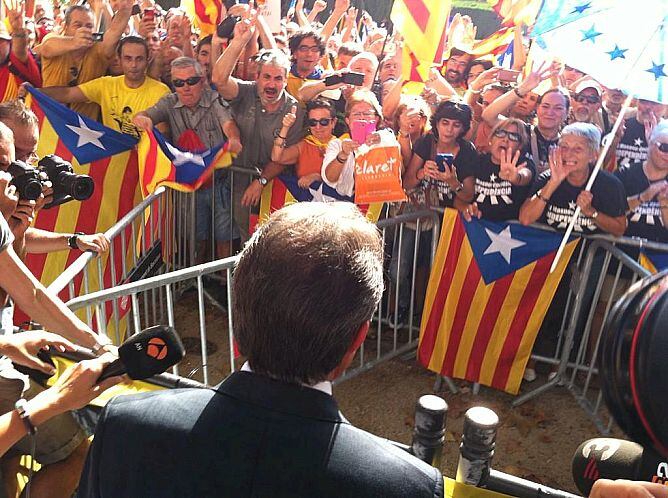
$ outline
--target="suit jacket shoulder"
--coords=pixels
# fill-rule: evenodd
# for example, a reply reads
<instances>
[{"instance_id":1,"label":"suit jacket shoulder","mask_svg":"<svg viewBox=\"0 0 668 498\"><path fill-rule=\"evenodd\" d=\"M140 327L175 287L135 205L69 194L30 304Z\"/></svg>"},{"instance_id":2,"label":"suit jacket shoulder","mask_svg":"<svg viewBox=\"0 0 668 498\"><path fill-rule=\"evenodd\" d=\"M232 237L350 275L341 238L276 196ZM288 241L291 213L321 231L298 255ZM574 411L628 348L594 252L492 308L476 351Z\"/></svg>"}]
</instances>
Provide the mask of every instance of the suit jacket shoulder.
<instances>
[{"instance_id":1,"label":"suit jacket shoulder","mask_svg":"<svg viewBox=\"0 0 668 498\"><path fill-rule=\"evenodd\" d=\"M99 421L94 441L85 466L79 493L80 498L157 497L162 498L205 497L324 496L433 497L443 495L443 480L439 471L377 437L350 425L340 413L333 397L310 388L290 385L247 372L234 373L215 389L181 389L114 398L106 407Z\"/></svg>"}]
</instances>

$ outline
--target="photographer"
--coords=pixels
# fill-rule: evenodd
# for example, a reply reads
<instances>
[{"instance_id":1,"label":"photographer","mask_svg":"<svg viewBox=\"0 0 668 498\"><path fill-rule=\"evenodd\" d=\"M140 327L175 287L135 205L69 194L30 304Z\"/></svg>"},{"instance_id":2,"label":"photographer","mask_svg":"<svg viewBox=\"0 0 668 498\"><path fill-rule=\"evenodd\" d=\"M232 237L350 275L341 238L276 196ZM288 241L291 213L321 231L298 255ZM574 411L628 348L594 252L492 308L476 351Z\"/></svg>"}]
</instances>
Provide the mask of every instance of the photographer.
<instances>
[{"instance_id":1,"label":"photographer","mask_svg":"<svg viewBox=\"0 0 668 498\"><path fill-rule=\"evenodd\" d=\"M37 213L45 204L51 194L51 189L46 189L43 197L37 201L19 201L20 209L10 218L6 217L12 229L15 239L21 239L21 234L25 235L19 244L23 247L16 252L39 253L48 253L62 250L77 249L81 251L92 251L98 254L105 254L109 249L109 242L105 235L100 233L90 235L79 233L75 234L51 232L31 227L32 220ZM37 116L18 99L0 104L0 122L7 126L13 133L13 148L15 152L15 159L30 164L36 161L37 157L36 153L39 134ZM4 152L0 156L0 170L6 171L11 161L7 160L7 149L3 148Z\"/></svg>"},{"instance_id":2,"label":"photographer","mask_svg":"<svg viewBox=\"0 0 668 498\"><path fill-rule=\"evenodd\" d=\"M59 300L49 295L44 287L39 283L22 262L12 246L13 235L5 218L9 219L14 226L15 232L23 235L31 221L36 205L35 201L19 201L11 176L3 170L0 174L0 227L0 285L3 290L0 309L2 334L9 335L13 329L13 303L7 299L3 291L9 291L11 298L33 319L73 341L98 353L105 349L113 350L107 337L98 337L87 325L82 322ZM86 435L71 415L67 413L54 418L36 437L37 458L43 466L35 477L33 490L44 489L52 490L50 496L70 496L77 484L78 475L89 444ZM10 361L0 360L0 413L12 410L16 401L22 398L30 399L42 391L42 387L14 369ZM5 169L15 158L12 131L4 124L0 122L0 169ZM42 237L45 232L40 231L26 246L29 250L36 245L46 249L57 246L58 233ZM3 473L11 475L16 469L18 459L3 459ZM28 440L23 440L15 446L20 454L29 453L31 448ZM58 466L50 472L50 465L57 462Z\"/></svg>"}]
</instances>

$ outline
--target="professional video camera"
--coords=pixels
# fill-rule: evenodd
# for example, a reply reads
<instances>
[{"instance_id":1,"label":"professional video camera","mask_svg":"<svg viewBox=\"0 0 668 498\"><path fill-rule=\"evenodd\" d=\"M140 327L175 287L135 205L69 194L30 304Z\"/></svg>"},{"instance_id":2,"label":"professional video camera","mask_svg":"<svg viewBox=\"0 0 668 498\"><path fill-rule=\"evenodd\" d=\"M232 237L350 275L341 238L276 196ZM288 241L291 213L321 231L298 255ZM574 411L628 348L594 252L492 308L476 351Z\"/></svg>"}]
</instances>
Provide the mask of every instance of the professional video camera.
<instances>
[{"instance_id":1,"label":"professional video camera","mask_svg":"<svg viewBox=\"0 0 668 498\"><path fill-rule=\"evenodd\" d=\"M47 208L54 207L74 199L81 201L90 198L94 190L94 182L90 176L74 173L72 165L68 162L56 155L47 155L38 161L38 167L34 168L21 161L15 161L10 164L8 171L13 177L12 183L16 188L20 199L35 200L41 195L43 183L48 180L52 183L53 195L52 201L44 207Z\"/></svg>"}]
</instances>

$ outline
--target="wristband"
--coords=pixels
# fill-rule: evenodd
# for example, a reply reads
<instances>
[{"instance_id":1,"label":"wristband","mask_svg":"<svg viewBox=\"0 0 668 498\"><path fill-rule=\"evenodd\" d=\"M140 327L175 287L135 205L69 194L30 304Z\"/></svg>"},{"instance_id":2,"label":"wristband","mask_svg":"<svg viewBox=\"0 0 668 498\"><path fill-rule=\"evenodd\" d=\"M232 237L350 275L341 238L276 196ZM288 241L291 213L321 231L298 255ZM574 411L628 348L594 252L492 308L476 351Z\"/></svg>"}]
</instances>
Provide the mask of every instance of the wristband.
<instances>
[{"instance_id":1,"label":"wristband","mask_svg":"<svg viewBox=\"0 0 668 498\"><path fill-rule=\"evenodd\" d=\"M26 410L27 406L27 401L22 398L17 400L15 404L15 408L19 416L25 425L30 435L36 435L37 429L30 419L29 415Z\"/></svg>"},{"instance_id":2,"label":"wristband","mask_svg":"<svg viewBox=\"0 0 668 498\"><path fill-rule=\"evenodd\" d=\"M455 194L456 194L462 191L464 187L464 185L460 182L457 188L454 190Z\"/></svg>"},{"instance_id":3,"label":"wristband","mask_svg":"<svg viewBox=\"0 0 668 498\"><path fill-rule=\"evenodd\" d=\"M336 160L340 163L344 165L347 160L347 156L346 158L342 160L337 153Z\"/></svg>"},{"instance_id":4,"label":"wristband","mask_svg":"<svg viewBox=\"0 0 668 498\"><path fill-rule=\"evenodd\" d=\"M547 204L548 202L549 204L549 199L542 195L542 189L536 192L535 197L536 197Z\"/></svg>"},{"instance_id":5,"label":"wristband","mask_svg":"<svg viewBox=\"0 0 668 498\"><path fill-rule=\"evenodd\" d=\"M599 213L596 209L591 215L590 218L594 219L594 220L598 218Z\"/></svg>"},{"instance_id":6,"label":"wristband","mask_svg":"<svg viewBox=\"0 0 668 498\"><path fill-rule=\"evenodd\" d=\"M84 233L82 232L75 232L74 234L68 237L67 242L68 246L72 249L78 249L77 241L78 241L79 236L84 235Z\"/></svg>"}]
</instances>

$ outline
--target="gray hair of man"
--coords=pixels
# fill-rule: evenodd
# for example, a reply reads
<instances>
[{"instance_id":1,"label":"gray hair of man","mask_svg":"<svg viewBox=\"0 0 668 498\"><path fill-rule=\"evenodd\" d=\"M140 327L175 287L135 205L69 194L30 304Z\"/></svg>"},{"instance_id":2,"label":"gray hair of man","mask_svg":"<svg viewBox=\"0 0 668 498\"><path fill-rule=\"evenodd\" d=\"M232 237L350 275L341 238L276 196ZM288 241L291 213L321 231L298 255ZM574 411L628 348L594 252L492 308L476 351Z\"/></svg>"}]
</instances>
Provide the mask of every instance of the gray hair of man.
<instances>
[{"instance_id":1,"label":"gray hair of man","mask_svg":"<svg viewBox=\"0 0 668 498\"><path fill-rule=\"evenodd\" d=\"M598 153L600 149L601 139L601 133L598 127L590 123L577 122L568 125L561 130L561 138L568 135L578 136L584 138L588 146L593 153Z\"/></svg>"},{"instance_id":2,"label":"gray hair of man","mask_svg":"<svg viewBox=\"0 0 668 498\"><path fill-rule=\"evenodd\" d=\"M204 72L202 67L200 63L196 60L190 57L185 56L181 56L173 60L171 64L171 70L177 69L194 68L195 72L197 76L203 76Z\"/></svg>"},{"instance_id":3,"label":"gray hair of man","mask_svg":"<svg viewBox=\"0 0 668 498\"><path fill-rule=\"evenodd\" d=\"M286 76L291 66L291 61L288 55L284 51L277 49L266 49L257 54L256 58L257 62L257 75L261 73L264 66L273 66L285 70Z\"/></svg>"},{"instance_id":4,"label":"gray hair of man","mask_svg":"<svg viewBox=\"0 0 668 498\"><path fill-rule=\"evenodd\" d=\"M666 133L668 133L668 119L661 119L653 129L649 139L650 143L658 140L659 135Z\"/></svg>"}]
</instances>

